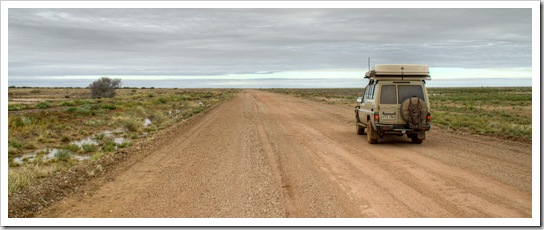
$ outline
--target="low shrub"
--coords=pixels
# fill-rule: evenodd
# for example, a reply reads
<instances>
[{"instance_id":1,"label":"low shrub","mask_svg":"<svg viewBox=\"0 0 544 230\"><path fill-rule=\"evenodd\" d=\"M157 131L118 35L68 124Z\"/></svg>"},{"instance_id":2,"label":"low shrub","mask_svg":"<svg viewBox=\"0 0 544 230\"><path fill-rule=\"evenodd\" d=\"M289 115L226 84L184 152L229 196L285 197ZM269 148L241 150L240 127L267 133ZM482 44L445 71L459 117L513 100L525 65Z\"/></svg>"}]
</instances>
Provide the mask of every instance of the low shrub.
<instances>
[{"instance_id":1,"label":"low shrub","mask_svg":"<svg viewBox=\"0 0 544 230\"><path fill-rule=\"evenodd\" d=\"M97 140L103 140L105 136L105 134L103 133L98 133L100 134L97 134L93 137Z\"/></svg>"},{"instance_id":2,"label":"low shrub","mask_svg":"<svg viewBox=\"0 0 544 230\"><path fill-rule=\"evenodd\" d=\"M129 131L134 132L139 131L141 126L139 122L133 119L125 119L122 124L123 124L124 129L125 128Z\"/></svg>"},{"instance_id":3,"label":"low shrub","mask_svg":"<svg viewBox=\"0 0 544 230\"><path fill-rule=\"evenodd\" d=\"M70 141L70 138L67 136L62 136L61 138L61 142L66 143Z\"/></svg>"},{"instance_id":4,"label":"low shrub","mask_svg":"<svg viewBox=\"0 0 544 230\"><path fill-rule=\"evenodd\" d=\"M27 106L26 105L18 104L10 104L12 105L8 105L8 111L19 111L27 108Z\"/></svg>"},{"instance_id":5,"label":"low shrub","mask_svg":"<svg viewBox=\"0 0 544 230\"><path fill-rule=\"evenodd\" d=\"M23 147L23 143L19 141L15 140L12 140L8 141L8 146L10 146L14 148L21 148Z\"/></svg>"},{"instance_id":6,"label":"low shrub","mask_svg":"<svg viewBox=\"0 0 544 230\"><path fill-rule=\"evenodd\" d=\"M163 104L167 103L167 99L162 97L160 98L159 98L155 101L158 103L162 103Z\"/></svg>"},{"instance_id":7,"label":"low shrub","mask_svg":"<svg viewBox=\"0 0 544 230\"><path fill-rule=\"evenodd\" d=\"M23 145L23 149L32 150L32 149L36 149L36 146L34 144L30 143L26 143Z\"/></svg>"},{"instance_id":8,"label":"low shrub","mask_svg":"<svg viewBox=\"0 0 544 230\"><path fill-rule=\"evenodd\" d=\"M120 145L117 146L120 148L124 148L129 147L133 144L132 143L127 141L123 141Z\"/></svg>"},{"instance_id":9,"label":"low shrub","mask_svg":"<svg viewBox=\"0 0 544 230\"><path fill-rule=\"evenodd\" d=\"M68 107L70 108L66 108L65 111L70 113L74 113L78 111L78 108L74 107Z\"/></svg>"},{"instance_id":10,"label":"low shrub","mask_svg":"<svg viewBox=\"0 0 544 230\"><path fill-rule=\"evenodd\" d=\"M96 152L97 150L97 145L91 144L84 144L81 146L83 150L85 153L89 153Z\"/></svg>"},{"instance_id":11,"label":"low shrub","mask_svg":"<svg viewBox=\"0 0 544 230\"><path fill-rule=\"evenodd\" d=\"M116 145L114 141L112 140L107 140L102 146L102 150L105 152L112 152L116 149Z\"/></svg>"},{"instance_id":12,"label":"low shrub","mask_svg":"<svg viewBox=\"0 0 544 230\"><path fill-rule=\"evenodd\" d=\"M32 123L32 120L29 118L25 116L8 116L8 126L11 127L22 127L28 125Z\"/></svg>"},{"instance_id":13,"label":"low shrub","mask_svg":"<svg viewBox=\"0 0 544 230\"><path fill-rule=\"evenodd\" d=\"M104 104L101 106L103 109L110 110L115 110L117 107L115 105L111 104Z\"/></svg>"},{"instance_id":14,"label":"low shrub","mask_svg":"<svg viewBox=\"0 0 544 230\"><path fill-rule=\"evenodd\" d=\"M58 149L56 153L54 154L54 158L58 161L65 162L71 159L72 157L72 152L70 150L64 149Z\"/></svg>"},{"instance_id":15,"label":"low shrub","mask_svg":"<svg viewBox=\"0 0 544 230\"><path fill-rule=\"evenodd\" d=\"M63 149L69 150L69 151L73 152L77 152L82 148L75 144L70 144L68 145L63 147Z\"/></svg>"},{"instance_id":16,"label":"low shrub","mask_svg":"<svg viewBox=\"0 0 544 230\"><path fill-rule=\"evenodd\" d=\"M46 109L50 107L52 107L46 102L39 102L36 106L36 108L41 109Z\"/></svg>"},{"instance_id":17,"label":"low shrub","mask_svg":"<svg viewBox=\"0 0 544 230\"><path fill-rule=\"evenodd\" d=\"M75 104L73 102L65 101L66 102L62 102L61 105L62 106L72 106Z\"/></svg>"}]
</instances>

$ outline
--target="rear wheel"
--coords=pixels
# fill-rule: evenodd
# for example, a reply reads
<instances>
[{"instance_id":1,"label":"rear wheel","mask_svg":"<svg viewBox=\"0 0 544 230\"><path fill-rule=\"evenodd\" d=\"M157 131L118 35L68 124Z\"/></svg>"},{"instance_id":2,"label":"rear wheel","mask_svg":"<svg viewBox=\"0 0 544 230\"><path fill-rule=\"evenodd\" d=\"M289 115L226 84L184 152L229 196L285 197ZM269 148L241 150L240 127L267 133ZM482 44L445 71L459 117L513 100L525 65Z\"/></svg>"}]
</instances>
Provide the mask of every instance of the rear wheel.
<instances>
[{"instance_id":1,"label":"rear wheel","mask_svg":"<svg viewBox=\"0 0 544 230\"><path fill-rule=\"evenodd\" d=\"M367 139L368 143L373 144L377 143L378 141L378 136L377 131L375 131L372 125L370 120L368 120L367 123Z\"/></svg>"},{"instance_id":2,"label":"rear wheel","mask_svg":"<svg viewBox=\"0 0 544 230\"><path fill-rule=\"evenodd\" d=\"M410 136L410 137L412 141L412 143L417 144L421 144L423 141L423 139L419 139L417 134L413 135Z\"/></svg>"}]
</instances>

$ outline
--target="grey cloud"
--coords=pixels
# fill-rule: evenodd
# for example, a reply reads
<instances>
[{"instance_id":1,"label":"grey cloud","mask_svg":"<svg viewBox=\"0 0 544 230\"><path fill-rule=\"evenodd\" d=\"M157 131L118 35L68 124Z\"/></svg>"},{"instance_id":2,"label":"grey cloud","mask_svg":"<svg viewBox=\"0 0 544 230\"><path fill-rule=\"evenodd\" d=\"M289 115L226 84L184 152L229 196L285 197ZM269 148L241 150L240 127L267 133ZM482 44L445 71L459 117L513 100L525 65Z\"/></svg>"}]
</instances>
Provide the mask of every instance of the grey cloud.
<instances>
[{"instance_id":1,"label":"grey cloud","mask_svg":"<svg viewBox=\"0 0 544 230\"><path fill-rule=\"evenodd\" d=\"M426 63L432 66L477 68L496 67L527 67L531 65L531 9L10 9L8 18L9 28L9 76L97 75L219 75L241 73L260 73L304 70L366 68L367 57L372 57L374 63Z\"/></svg>"}]
</instances>

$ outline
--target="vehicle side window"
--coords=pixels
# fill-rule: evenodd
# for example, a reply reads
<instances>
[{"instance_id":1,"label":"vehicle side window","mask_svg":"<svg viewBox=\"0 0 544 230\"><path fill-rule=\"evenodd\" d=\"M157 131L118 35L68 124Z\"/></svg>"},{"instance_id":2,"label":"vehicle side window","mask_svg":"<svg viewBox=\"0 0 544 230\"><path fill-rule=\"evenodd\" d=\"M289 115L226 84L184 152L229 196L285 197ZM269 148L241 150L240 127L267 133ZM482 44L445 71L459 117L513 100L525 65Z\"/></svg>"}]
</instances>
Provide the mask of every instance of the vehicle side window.
<instances>
[{"instance_id":1,"label":"vehicle side window","mask_svg":"<svg viewBox=\"0 0 544 230\"><path fill-rule=\"evenodd\" d=\"M364 101L366 102L366 100L373 99L374 99L374 92L376 84L371 84L373 85L368 85L366 88L363 100Z\"/></svg>"},{"instance_id":2,"label":"vehicle side window","mask_svg":"<svg viewBox=\"0 0 544 230\"><path fill-rule=\"evenodd\" d=\"M398 88L398 102L401 103L408 98L415 96L423 100L424 100L423 91L421 86L419 85L399 85Z\"/></svg>"},{"instance_id":3,"label":"vehicle side window","mask_svg":"<svg viewBox=\"0 0 544 230\"><path fill-rule=\"evenodd\" d=\"M380 99L380 103L383 104L397 104L396 86L394 85L382 85L381 90Z\"/></svg>"},{"instance_id":4,"label":"vehicle side window","mask_svg":"<svg viewBox=\"0 0 544 230\"><path fill-rule=\"evenodd\" d=\"M372 84L374 85L371 85L371 87L369 91L369 99L374 99L374 95L376 84Z\"/></svg>"},{"instance_id":5,"label":"vehicle side window","mask_svg":"<svg viewBox=\"0 0 544 230\"><path fill-rule=\"evenodd\" d=\"M367 93L370 86L371 85L367 85L365 88L365 90L363 96L362 102L365 102L367 98Z\"/></svg>"}]
</instances>

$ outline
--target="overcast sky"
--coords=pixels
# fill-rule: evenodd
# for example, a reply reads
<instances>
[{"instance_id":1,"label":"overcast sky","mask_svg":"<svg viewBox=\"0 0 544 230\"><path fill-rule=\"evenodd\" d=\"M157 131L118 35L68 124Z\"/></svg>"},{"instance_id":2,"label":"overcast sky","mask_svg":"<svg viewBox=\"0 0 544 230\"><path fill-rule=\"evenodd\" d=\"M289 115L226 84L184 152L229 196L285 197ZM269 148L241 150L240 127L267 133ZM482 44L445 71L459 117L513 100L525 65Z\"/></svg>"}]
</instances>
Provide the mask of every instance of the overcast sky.
<instances>
[{"instance_id":1,"label":"overcast sky","mask_svg":"<svg viewBox=\"0 0 544 230\"><path fill-rule=\"evenodd\" d=\"M260 76L271 77L351 77L355 73L362 76L367 69L367 58L372 57L372 63L426 63L440 75L447 77L457 70L472 71L476 76L484 70L499 72L503 68L511 72L523 72L525 77L531 77L531 9L175 9L11 9L8 16L9 38L9 80L85 76L144 76L151 78L162 76L179 76L223 78L239 78Z\"/></svg>"}]
</instances>

